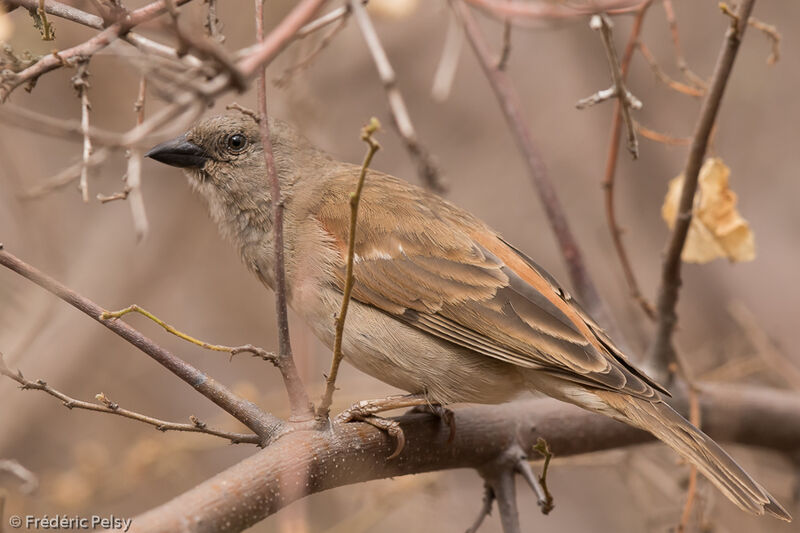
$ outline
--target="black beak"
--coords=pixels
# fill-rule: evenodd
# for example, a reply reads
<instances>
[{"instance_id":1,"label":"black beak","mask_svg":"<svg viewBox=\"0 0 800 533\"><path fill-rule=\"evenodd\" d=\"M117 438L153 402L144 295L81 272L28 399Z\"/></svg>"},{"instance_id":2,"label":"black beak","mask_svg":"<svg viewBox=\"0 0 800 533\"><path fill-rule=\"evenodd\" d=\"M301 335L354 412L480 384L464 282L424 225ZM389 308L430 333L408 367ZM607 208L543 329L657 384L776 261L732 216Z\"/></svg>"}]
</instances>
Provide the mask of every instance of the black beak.
<instances>
[{"instance_id":1,"label":"black beak","mask_svg":"<svg viewBox=\"0 0 800 533\"><path fill-rule=\"evenodd\" d=\"M203 149L195 144L187 140L184 134L179 137L159 144L146 153L144 157L148 157L165 164L182 168L202 168L208 157Z\"/></svg>"}]
</instances>

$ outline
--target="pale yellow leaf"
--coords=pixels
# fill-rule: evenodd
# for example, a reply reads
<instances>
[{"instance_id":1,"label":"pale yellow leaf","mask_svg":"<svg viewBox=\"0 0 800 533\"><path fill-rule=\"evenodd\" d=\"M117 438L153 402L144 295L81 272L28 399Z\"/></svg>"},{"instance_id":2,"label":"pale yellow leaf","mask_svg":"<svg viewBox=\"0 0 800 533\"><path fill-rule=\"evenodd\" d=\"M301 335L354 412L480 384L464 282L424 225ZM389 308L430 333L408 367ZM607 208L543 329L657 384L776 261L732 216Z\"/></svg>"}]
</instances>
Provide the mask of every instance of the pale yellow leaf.
<instances>
[{"instance_id":1,"label":"pale yellow leaf","mask_svg":"<svg viewBox=\"0 0 800 533\"><path fill-rule=\"evenodd\" d=\"M736 209L737 196L729 187L730 169L718 158L708 158L700 170L698 190L694 200L693 217L681 258L686 262L705 263L720 257L725 257L732 261L752 261L755 257L754 236L747 222ZM685 176L681 175L670 181L666 197L662 209L662 216L670 228L674 228L683 184Z\"/></svg>"}]
</instances>

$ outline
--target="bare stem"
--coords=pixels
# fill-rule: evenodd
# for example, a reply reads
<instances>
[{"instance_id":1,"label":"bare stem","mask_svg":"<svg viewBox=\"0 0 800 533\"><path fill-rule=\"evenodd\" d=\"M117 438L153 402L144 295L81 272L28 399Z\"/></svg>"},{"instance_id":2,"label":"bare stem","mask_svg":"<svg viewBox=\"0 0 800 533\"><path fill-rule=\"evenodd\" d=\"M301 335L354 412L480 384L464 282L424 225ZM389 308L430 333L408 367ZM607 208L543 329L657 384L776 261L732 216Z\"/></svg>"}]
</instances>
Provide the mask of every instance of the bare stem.
<instances>
[{"instance_id":1,"label":"bare stem","mask_svg":"<svg viewBox=\"0 0 800 533\"><path fill-rule=\"evenodd\" d=\"M137 147L133 146L129 150L126 180L130 206L136 238L139 242L145 238L148 232L149 225L147 217L141 187L142 150ZM140 80L138 96L134 106L137 116L136 123L139 127L144 123L147 80L143 75Z\"/></svg>"},{"instance_id":2,"label":"bare stem","mask_svg":"<svg viewBox=\"0 0 800 533\"><path fill-rule=\"evenodd\" d=\"M408 152L417 165L418 173L423 183L429 188L438 192L443 192L445 188L441 180L439 173L428 152L419 142L404 99L397 86L396 74L381 43L373 24L361 0L349 0L352 12L375 64L386 94L391 113L400 135Z\"/></svg>"},{"instance_id":3,"label":"bare stem","mask_svg":"<svg viewBox=\"0 0 800 533\"><path fill-rule=\"evenodd\" d=\"M80 174L79 187L83 202L88 203L89 199L88 182L88 175L90 167L89 163L92 153L92 145L91 138L89 134L89 114L91 107L88 96L88 90L90 86L88 79L89 75L88 70L89 59L84 59L78 62L78 69L76 74L72 79L73 86L78 93L81 105L81 127L83 135L83 140L82 165Z\"/></svg>"},{"instance_id":4,"label":"bare stem","mask_svg":"<svg viewBox=\"0 0 800 533\"><path fill-rule=\"evenodd\" d=\"M628 136L628 149L634 159L638 158L638 141L636 137L636 132L631 115L631 109L638 109L642 106L641 102L632 95L625 85L625 78L622 72L614 43L612 30L613 26L610 18L603 13L592 17L590 21L590 27L600 32L608 61L613 84L611 88L597 93L578 102L577 107L581 109L609 98L615 98L621 105L620 110L625 123ZM649 6L651 0L647 0L643 5L641 13Z\"/></svg>"},{"instance_id":5,"label":"bare stem","mask_svg":"<svg viewBox=\"0 0 800 533\"><path fill-rule=\"evenodd\" d=\"M546 170L542 157L534 143L529 129L524 121L518 96L506 72L498 69L494 59L488 48L486 40L469 8L460 0L452 0L451 5L462 22L469 41L490 84L493 89L516 142L522 154L530 176L545 209L550 226L559 244L562 255L567 265L570 279L579 299L589 313L611 332L612 337L621 338L617 333L611 318L604 305L585 265L581 251L569 227L564 210ZM529 4L521 2L512 6Z\"/></svg>"},{"instance_id":6,"label":"bare stem","mask_svg":"<svg viewBox=\"0 0 800 533\"><path fill-rule=\"evenodd\" d=\"M277 174L270 137L266 95L266 72L264 68L259 68L258 87L258 100L259 126L266 167L271 187L271 194L275 255L275 299L279 338L278 367L281 372L290 402L291 418L298 421L312 419L313 409L293 358L289 329L286 290L284 248L283 221L284 207L282 199L279 178ZM263 0L255 0L257 40L261 44L265 43L263 17Z\"/></svg>"},{"instance_id":7,"label":"bare stem","mask_svg":"<svg viewBox=\"0 0 800 533\"><path fill-rule=\"evenodd\" d=\"M327 418L332 402L338 370L343 357L342 348L342 343L345 321L349 305L352 290L354 283L353 268L355 253L356 232L358 212L362 191L368 169L375 154L380 148L380 144L373 138L373 134L379 129L380 124L374 116L367 125L362 129L361 138L368 146L367 152L363 161L356 189L350 196L350 219L346 265L346 269L341 308L336 320L333 354L330 371L326 379L326 388L316 413L318 418Z\"/></svg>"},{"instance_id":8,"label":"bare stem","mask_svg":"<svg viewBox=\"0 0 800 533\"><path fill-rule=\"evenodd\" d=\"M606 217L616 252L621 264L632 298L637 302L648 317L655 319L655 312L653 306L644 296L641 291L622 239L622 230L617 223L614 200L614 191L615 179L622 125L623 103L617 98L614 106L607 158L603 183ZM625 81L629 67L642 26L645 15L653 0L643 3L637 12L633 22L631 32L620 63L620 78Z\"/></svg>"},{"instance_id":9,"label":"bare stem","mask_svg":"<svg viewBox=\"0 0 800 533\"><path fill-rule=\"evenodd\" d=\"M672 337L677 321L676 307L681 283L681 255L691 223L694 198L698 183L699 172L705 156L709 140L729 77L751 13L756 0L743 0L727 31L714 72L707 97L703 104L693 137L689 155L684 172L684 181L675 226L669 240L663 266L657 304L658 324L656 335L650 347L647 362L656 379L666 380L670 375L669 364L675 360L675 352Z\"/></svg>"},{"instance_id":10,"label":"bare stem","mask_svg":"<svg viewBox=\"0 0 800 533\"><path fill-rule=\"evenodd\" d=\"M69 396L53 388L41 379L33 381L25 379L20 371L13 372L6 367L0 353L0 374L18 382L23 390L38 390L58 399L70 410L74 408L115 415L134 420L150 425L161 431L176 431L202 433L223 438L228 440L235 444L242 443L261 444L261 437L255 434L228 432L207 427L205 423L193 416L190 417L190 423L177 423L162 420L120 407L117 403L113 402L102 392L95 396L99 403L86 402Z\"/></svg>"},{"instance_id":11,"label":"bare stem","mask_svg":"<svg viewBox=\"0 0 800 533\"><path fill-rule=\"evenodd\" d=\"M40 286L94 319L141 350L204 396L247 426L261 438L261 444L266 445L283 431L284 423L276 417L263 411L256 405L238 396L212 378L158 345L138 331L119 320L103 320L99 317L106 311L87 298L71 290L3 249L0 244L0 264Z\"/></svg>"},{"instance_id":12,"label":"bare stem","mask_svg":"<svg viewBox=\"0 0 800 533\"><path fill-rule=\"evenodd\" d=\"M211 344L197 339L187 334L182 332L145 309L134 304L123 309L111 312L105 311L101 313L99 319L105 321L120 318L130 313L136 313L141 314L162 327L168 332L186 341L198 346L209 350L228 353L232 356L239 353L248 352L265 360L277 364L277 359L275 354L249 344L235 347Z\"/></svg>"}]
</instances>

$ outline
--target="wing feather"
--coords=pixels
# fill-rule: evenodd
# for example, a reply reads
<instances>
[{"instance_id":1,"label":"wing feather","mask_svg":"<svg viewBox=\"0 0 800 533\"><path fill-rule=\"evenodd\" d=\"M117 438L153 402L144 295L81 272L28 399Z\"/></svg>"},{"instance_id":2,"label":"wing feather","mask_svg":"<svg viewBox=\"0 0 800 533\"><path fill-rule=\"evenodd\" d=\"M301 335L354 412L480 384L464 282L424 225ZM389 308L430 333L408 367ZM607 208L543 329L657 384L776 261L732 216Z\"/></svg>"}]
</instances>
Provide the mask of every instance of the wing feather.
<instances>
[{"instance_id":1,"label":"wing feather","mask_svg":"<svg viewBox=\"0 0 800 533\"><path fill-rule=\"evenodd\" d=\"M370 172L363 190L356 234L353 298L376 307L425 332L479 353L516 365L554 373L572 381L599 388L626 392L635 396L652 399L665 390L633 366L602 330L559 285L555 279L529 258L511 246L477 219L443 200L386 175ZM349 212L344 208L355 185L351 172L332 179L314 212L321 227L330 234L340 260L336 265L338 289L343 288Z\"/></svg>"}]
</instances>

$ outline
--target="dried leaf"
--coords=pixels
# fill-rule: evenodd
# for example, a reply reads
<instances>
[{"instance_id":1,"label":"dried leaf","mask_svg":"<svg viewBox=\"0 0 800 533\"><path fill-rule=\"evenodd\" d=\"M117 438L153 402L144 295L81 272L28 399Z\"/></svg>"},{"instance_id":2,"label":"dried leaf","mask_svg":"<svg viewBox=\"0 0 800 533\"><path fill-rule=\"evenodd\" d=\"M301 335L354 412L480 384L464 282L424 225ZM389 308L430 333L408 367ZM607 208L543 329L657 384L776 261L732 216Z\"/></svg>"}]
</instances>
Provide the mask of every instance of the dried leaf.
<instances>
[{"instance_id":1,"label":"dried leaf","mask_svg":"<svg viewBox=\"0 0 800 533\"><path fill-rule=\"evenodd\" d=\"M723 256L731 261L752 261L755 257L754 236L746 220L742 218L736 208L737 196L728 186L730 170L719 158L708 158L701 169L699 177L698 190L694 200L693 216L686 242L682 254L682 260L686 262L705 263ZM662 209L662 216L671 230L674 226L685 176L681 175L670 181L667 194Z\"/></svg>"}]
</instances>

